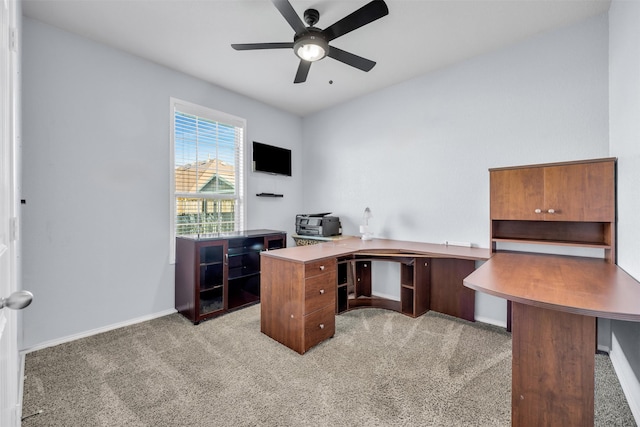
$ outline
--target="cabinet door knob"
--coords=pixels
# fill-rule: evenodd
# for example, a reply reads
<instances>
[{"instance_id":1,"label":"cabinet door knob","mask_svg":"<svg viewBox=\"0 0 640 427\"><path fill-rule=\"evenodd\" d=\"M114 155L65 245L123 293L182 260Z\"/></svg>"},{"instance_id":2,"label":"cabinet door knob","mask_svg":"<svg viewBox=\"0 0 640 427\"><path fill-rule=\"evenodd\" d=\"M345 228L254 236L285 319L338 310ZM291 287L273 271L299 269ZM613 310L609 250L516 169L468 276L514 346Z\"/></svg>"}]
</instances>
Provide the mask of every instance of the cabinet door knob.
<instances>
[{"instance_id":1,"label":"cabinet door knob","mask_svg":"<svg viewBox=\"0 0 640 427\"><path fill-rule=\"evenodd\" d=\"M554 214L555 212L555 210L553 209L549 209L547 212L550 214Z\"/></svg>"},{"instance_id":2,"label":"cabinet door knob","mask_svg":"<svg viewBox=\"0 0 640 427\"><path fill-rule=\"evenodd\" d=\"M325 290L324 289L320 289L319 293L321 294L321 295L325 293Z\"/></svg>"},{"instance_id":3,"label":"cabinet door knob","mask_svg":"<svg viewBox=\"0 0 640 427\"><path fill-rule=\"evenodd\" d=\"M324 271L325 267L326 266L322 265L318 268L322 271Z\"/></svg>"},{"instance_id":4,"label":"cabinet door knob","mask_svg":"<svg viewBox=\"0 0 640 427\"><path fill-rule=\"evenodd\" d=\"M542 210L538 208L539 209L535 209L534 211L536 214L540 214L542 211Z\"/></svg>"},{"instance_id":5,"label":"cabinet door knob","mask_svg":"<svg viewBox=\"0 0 640 427\"><path fill-rule=\"evenodd\" d=\"M324 329L325 325L324 324L320 324L319 327L320 329Z\"/></svg>"}]
</instances>

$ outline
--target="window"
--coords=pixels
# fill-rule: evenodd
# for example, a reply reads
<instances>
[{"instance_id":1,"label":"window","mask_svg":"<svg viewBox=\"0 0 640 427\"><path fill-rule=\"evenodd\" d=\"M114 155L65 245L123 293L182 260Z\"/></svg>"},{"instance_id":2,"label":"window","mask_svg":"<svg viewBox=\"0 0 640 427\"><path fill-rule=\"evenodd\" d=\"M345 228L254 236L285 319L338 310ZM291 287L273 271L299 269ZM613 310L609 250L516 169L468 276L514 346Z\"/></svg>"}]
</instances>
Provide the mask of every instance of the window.
<instances>
[{"instance_id":1,"label":"window","mask_svg":"<svg viewBox=\"0 0 640 427\"><path fill-rule=\"evenodd\" d=\"M172 209L173 224L171 236L172 242L180 235L226 232L242 230L245 224L244 211L244 139L246 123L244 119L172 98L171 103L172 125L172 160L171 171L173 192Z\"/></svg>"}]
</instances>

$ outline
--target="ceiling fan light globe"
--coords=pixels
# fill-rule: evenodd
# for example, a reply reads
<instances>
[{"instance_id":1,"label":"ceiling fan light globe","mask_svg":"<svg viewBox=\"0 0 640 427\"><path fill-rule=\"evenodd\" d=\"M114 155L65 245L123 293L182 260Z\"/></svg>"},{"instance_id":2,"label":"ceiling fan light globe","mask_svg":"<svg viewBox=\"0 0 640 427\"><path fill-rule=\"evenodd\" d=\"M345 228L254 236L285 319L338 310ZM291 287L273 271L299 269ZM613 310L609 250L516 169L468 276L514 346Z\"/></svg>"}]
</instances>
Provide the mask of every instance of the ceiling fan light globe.
<instances>
[{"instance_id":1,"label":"ceiling fan light globe","mask_svg":"<svg viewBox=\"0 0 640 427\"><path fill-rule=\"evenodd\" d=\"M312 36L308 36L298 39L294 46L294 51L300 59L311 62L317 61L325 57L328 52L328 43L320 37Z\"/></svg>"},{"instance_id":2,"label":"ceiling fan light globe","mask_svg":"<svg viewBox=\"0 0 640 427\"><path fill-rule=\"evenodd\" d=\"M297 53L298 57L307 61L313 62L318 60L325 56L325 51L320 46L313 44L304 44L298 48Z\"/></svg>"}]
</instances>

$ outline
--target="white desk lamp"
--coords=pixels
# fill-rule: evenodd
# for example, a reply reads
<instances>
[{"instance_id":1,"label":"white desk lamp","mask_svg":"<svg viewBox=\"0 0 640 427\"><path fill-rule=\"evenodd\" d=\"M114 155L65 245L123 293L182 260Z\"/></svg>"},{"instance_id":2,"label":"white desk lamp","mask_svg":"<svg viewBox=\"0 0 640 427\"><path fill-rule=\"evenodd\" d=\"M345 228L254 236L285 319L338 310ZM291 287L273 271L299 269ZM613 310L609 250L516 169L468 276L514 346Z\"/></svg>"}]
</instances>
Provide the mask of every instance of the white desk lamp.
<instances>
[{"instance_id":1,"label":"white desk lamp","mask_svg":"<svg viewBox=\"0 0 640 427\"><path fill-rule=\"evenodd\" d=\"M373 217L371 211L369 207L366 207L363 216L363 223L360 227L360 232L362 235L362 240L372 240L373 233L370 231L368 223L369 219Z\"/></svg>"}]
</instances>

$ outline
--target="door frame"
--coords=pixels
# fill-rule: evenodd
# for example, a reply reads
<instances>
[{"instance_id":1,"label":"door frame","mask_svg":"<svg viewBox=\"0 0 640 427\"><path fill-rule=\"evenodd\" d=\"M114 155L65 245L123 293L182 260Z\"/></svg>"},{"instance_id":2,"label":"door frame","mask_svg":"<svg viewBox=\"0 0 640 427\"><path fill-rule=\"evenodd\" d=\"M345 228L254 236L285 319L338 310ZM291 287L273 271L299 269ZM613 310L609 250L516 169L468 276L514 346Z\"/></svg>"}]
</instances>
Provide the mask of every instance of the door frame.
<instances>
[{"instance_id":1,"label":"door frame","mask_svg":"<svg viewBox=\"0 0 640 427\"><path fill-rule=\"evenodd\" d=\"M0 297L6 297L20 288L19 250L19 177L20 147L18 142L20 138L19 77L19 32L18 28L19 2L8 0L0 0L0 253ZM14 310L5 308L0 310L0 323L4 324L0 338L0 425L17 427L21 424L22 404L22 357L19 353L19 330L20 314Z\"/></svg>"}]
</instances>

